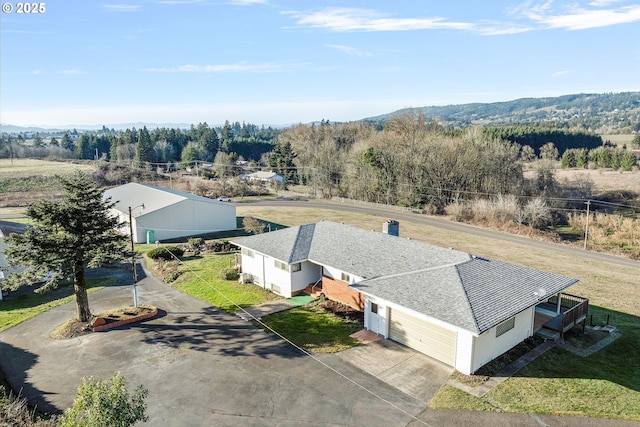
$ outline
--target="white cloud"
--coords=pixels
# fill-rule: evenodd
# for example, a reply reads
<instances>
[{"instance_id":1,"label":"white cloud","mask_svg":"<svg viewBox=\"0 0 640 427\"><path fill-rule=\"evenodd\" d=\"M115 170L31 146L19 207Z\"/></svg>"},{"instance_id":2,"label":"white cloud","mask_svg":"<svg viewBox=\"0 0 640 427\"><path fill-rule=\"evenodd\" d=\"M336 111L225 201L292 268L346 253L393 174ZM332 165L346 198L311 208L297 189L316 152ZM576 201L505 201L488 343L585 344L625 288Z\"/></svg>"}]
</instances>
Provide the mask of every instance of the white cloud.
<instances>
[{"instance_id":1,"label":"white cloud","mask_svg":"<svg viewBox=\"0 0 640 427\"><path fill-rule=\"evenodd\" d=\"M565 28L571 30L578 30L630 23L640 21L640 6L631 6L613 10L590 10L580 9L565 15L559 15L547 17L541 21L552 28Z\"/></svg>"},{"instance_id":2,"label":"white cloud","mask_svg":"<svg viewBox=\"0 0 640 427\"><path fill-rule=\"evenodd\" d=\"M589 3L590 6L597 7L604 7L608 6L612 4L619 3L622 1L620 0L594 0Z\"/></svg>"},{"instance_id":3,"label":"white cloud","mask_svg":"<svg viewBox=\"0 0 640 427\"><path fill-rule=\"evenodd\" d=\"M77 69L64 69L66 70L62 70L61 73L67 75L71 75L84 74L86 73L82 71Z\"/></svg>"},{"instance_id":4,"label":"white cloud","mask_svg":"<svg viewBox=\"0 0 640 427\"><path fill-rule=\"evenodd\" d=\"M594 0L589 3L590 8L571 6L559 11L553 0L548 0L538 4L526 3L507 11L507 15L515 20L501 22L493 21L464 22L452 20L446 17L424 17L396 18L372 9L344 8L333 7L311 12L290 11L282 12L293 18L297 26L323 29L333 32L377 32L431 30L450 30L467 31L489 36L514 34L543 29L558 29L578 30L629 23L640 21L640 5L609 7L620 0Z\"/></svg>"},{"instance_id":5,"label":"white cloud","mask_svg":"<svg viewBox=\"0 0 640 427\"><path fill-rule=\"evenodd\" d=\"M625 6L607 9L595 8L590 9L578 7L571 7L561 11L552 9L553 3L550 1L546 3L534 6L526 6L519 9L519 12L525 17L533 21L544 28L576 30L581 30L630 23L640 21L640 5ZM614 1L600 0L589 3L592 6L597 7L606 6L614 3Z\"/></svg>"},{"instance_id":6,"label":"white cloud","mask_svg":"<svg viewBox=\"0 0 640 427\"><path fill-rule=\"evenodd\" d=\"M474 29L474 24L462 22L453 22L441 17L421 18L390 18L376 11L368 9L344 8L327 8L320 11L310 13L294 12L285 12L293 17L298 25L325 29L336 32L372 31L405 31L431 29L445 29L470 30Z\"/></svg>"},{"instance_id":7,"label":"white cloud","mask_svg":"<svg viewBox=\"0 0 640 427\"><path fill-rule=\"evenodd\" d=\"M560 71L554 72L551 76L555 78L556 77L560 77L571 73L571 72L566 70L562 70Z\"/></svg>"},{"instance_id":8,"label":"white cloud","mask_svg":"<svg viewBox=\"0 0 640 427\"><path fill-rule=\"evenodd\" d=\"M292 62L271 63L253 64L249 64L244 62L233 64L198 65L189 64L166 68L150 68L146 71L155 72L172 72L195 73L214 73L235 72L258 73L288 72L305 67L307 64Z\"/></svg>"},{"instance_id":9,"label":"white cloud","mask_svg":"<svg viewBox=\"0 0 640 427\"><path fill-rule=\"evenodd\" d=\"M362 51L357 49L349 46L342 45L328 44L327 47L338 50L350 56L369 57L373 56L372 52Z\"/></svg>"},{"instance_id":10,"label":"white cloud","mask_svg":"<svg viewBox=\"0 0 640 427\"><path fill-rule=\"evenodd\" d=\"M141 6L140 5L120 4L108 4L101 6L105 9L116 12L130 12L139 10Z\"/></svg>"}]
</instances>

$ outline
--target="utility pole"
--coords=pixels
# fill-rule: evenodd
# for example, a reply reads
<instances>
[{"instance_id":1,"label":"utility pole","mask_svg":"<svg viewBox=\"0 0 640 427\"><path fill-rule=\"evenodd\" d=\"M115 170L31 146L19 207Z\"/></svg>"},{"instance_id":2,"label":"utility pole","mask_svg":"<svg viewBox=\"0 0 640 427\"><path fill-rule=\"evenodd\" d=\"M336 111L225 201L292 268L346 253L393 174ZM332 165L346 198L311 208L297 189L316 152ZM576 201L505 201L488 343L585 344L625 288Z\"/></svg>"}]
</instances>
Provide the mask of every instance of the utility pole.
<instances>
[{"instance_id":1,"label":"utility pole","mask_svg":"<svg viewBox=\"0 0 640 427\"><path fill-rule=\"evenodd\" d=\"M583 249L585 250L587 249L588 229L589 224L590 208L590 201L589 199L586 203L587 206L586 217L585 235L584 240L584 245Z\"/></svg>"},{"instance_id":2,"label":"utility pole","mask_svg":"<svg viewBox=\"0 0 640 427\"><path fill-rule=\"evenodd\" d=\"M135 256L134 247L134 237L132 217L132 209L133 209L130 205L128 209L129 217L130 234L131 252L132 274L133 285L134 303L134 307L138 307L137 281L137 276ZM140 207L144 210L144 204L135 207Z\"/></svg>"}]
</instances>

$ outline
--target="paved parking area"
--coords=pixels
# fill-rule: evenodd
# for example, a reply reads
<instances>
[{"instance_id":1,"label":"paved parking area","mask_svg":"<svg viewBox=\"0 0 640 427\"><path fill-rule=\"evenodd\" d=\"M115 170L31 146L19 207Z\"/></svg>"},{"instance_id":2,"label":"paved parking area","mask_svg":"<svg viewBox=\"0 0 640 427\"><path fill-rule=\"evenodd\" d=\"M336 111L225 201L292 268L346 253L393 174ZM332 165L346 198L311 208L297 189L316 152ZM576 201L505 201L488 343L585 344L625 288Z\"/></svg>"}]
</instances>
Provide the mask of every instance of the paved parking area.
<instances>
[{"instance_id":1,"label":"paved parking area","mask_svg":"<svg viewBox=\"0 0 640 427\"><path fill-rule=\"evenodd\" d=\"M74 302L53 309L0 333L0 361L10 383L44 411L60 411L71 405L82 376L109 378L119 370L132 388L140 383L150 390L148 401L149 425L176 426L315 426L338 425L404 426L426 407L424 403L405 394L333 355L320 358L324 365L234 315L230 315L169 287L151 277L145 277L138 286L140 303L154 304L162 311L158 317L145 322L69 340L52 340L49 331L75 315ZM96 312L111 307L132 304L131 285L110 287L90 295L92 310Z\"/></svg>"}]
</instances>

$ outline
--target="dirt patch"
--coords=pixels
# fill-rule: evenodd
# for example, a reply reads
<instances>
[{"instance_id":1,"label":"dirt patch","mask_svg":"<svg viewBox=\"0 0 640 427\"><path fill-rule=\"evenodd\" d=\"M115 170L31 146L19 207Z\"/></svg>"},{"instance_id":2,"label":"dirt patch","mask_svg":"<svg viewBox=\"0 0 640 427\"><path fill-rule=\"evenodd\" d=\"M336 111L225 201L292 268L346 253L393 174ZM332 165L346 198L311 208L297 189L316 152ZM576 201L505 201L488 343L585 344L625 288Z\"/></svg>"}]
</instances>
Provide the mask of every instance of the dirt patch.
<instances>
[{"instance_id":1,"label":"dirt patch","mask_svg":"<svg viewBox=\"0 0 640 427\"><path fill-rule=\"evenodd\" d=\"M333 301L329 300L325 300L318 305L326 310L343 319L353 322L364 323L364 312L354 309L350 306Z\"/></svg>"},{"instance_id":2,"label":"dirt patch","mask_svg":"<svg viewBox=\"0 0 640 427\"><path fill-rule=\"evenodd\" d=\"M157 308L147 305L142 305L138 307L126 307L104 311L94 315L91 322L81 322L76 319L69 320L52 331L51 337L55 339L69 339L88 334L93 333L93 328L94 324L106 325L118 322L139 318L152 313Z\"/></svg>"}]
</instances>

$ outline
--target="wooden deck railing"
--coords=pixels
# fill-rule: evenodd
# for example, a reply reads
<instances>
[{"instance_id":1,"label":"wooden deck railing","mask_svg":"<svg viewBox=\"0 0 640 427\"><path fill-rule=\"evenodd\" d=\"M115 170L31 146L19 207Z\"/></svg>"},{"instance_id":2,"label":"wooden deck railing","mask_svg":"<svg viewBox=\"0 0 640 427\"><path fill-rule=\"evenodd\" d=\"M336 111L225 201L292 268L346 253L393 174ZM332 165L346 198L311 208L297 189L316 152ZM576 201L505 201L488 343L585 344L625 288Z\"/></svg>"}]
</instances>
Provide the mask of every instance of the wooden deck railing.
<instances>
[{"instance_id":1,"label":"wooden deck railing","mask_svg":"<svg viewBox=\"0 0 640 427\"><path fill-rule=\"evenodd\" d=\"M562 293L560 303L561 309L561 322L560 329L552 328L562 335L576 325L585 320L586 320L588 312L588 298ZM558 300L558 295L554 295L547 300L547 303L557 306Z\"/></svg>"},{"instance_id":2,"label":"wooden deck railing","mask_svg":"<svg viewBox=\"0 0 640 427\"><path fill-rule=\"evenodd\" d=\"M562 293L561 306L563 308L572 308L588 300L587 298L582 297L570 294ZM557 305L558 295L556 294L549 298L547 302L552 304Z\"/></svg>"},{"instance_id":3,"label":"wooden deck railing","mask_svg":"<svg viewBox=\"0 0 640 427\"><path fill-rule=\"evenodd\" d=\"M568 310L562 314L562 331L563 333L567 331L580 322L586 319L588 311L588 299L584 299L581 303L579 303Z\"/></svg>"}]
</instances>

